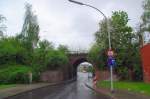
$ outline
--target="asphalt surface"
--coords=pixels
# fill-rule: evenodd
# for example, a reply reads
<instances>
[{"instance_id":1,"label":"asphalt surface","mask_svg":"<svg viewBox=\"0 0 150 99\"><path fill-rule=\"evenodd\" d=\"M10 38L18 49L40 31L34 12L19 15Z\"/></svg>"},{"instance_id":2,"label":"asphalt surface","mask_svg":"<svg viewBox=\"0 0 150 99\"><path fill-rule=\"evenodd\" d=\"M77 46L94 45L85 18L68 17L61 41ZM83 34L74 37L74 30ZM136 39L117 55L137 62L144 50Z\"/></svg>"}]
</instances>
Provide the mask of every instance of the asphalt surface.
<instances>
[{"instance_id":1,"label":"asphalt surface","mask_svg":"<svg viewBox=\"0 0 150 99\"><path fill-rule=\"evenodd\" d=\"M78 73L78 80L75 82L67 84L63 84L55 86L51 86L43 88L42 88L28 92L20 94L19 95L8 98L9 99L111 99L109 98L108 97L101 94L98 94L93 91L90 89L86 87L84 83L88 81L88 77L87 75L89 74L85 73Z\"/></svg>"}]
</instances>

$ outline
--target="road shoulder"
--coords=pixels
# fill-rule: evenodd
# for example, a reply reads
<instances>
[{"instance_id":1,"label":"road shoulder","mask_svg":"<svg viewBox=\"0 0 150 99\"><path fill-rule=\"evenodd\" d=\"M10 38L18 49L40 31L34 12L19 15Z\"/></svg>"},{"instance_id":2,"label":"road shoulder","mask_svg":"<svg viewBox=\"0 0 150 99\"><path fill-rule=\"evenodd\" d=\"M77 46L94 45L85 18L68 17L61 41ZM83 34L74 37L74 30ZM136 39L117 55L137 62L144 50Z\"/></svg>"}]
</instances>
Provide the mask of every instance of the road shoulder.
<instances>
[{"instance_id":1,"label":"road shoulder","mask_svg":"<svg viewBox=\"0 0 150 99\"><path fill-rule=\"evenodd\" d=\"M88 84L85 84L85 85L96 92L100 94L106 95L107 96L111 98L109 99L134 99L132 98L137 99L150 99L150 96L149 96L142 94L137 93L129 91L121 90L117 90L113 92L115 93L111 93L109 89L101 88L94 87Z\"/></svg>"},{"instance_id":2,"label":"road shoulder","mask_svg":"<svg viewBox=\"0 0 150 99\"><path fill-rule=\"evenodd\" d=\"M56 83L42 83L28 84L21 84L17 85L14 87L2 89L0 91L0 99L2 99L17 95L23 93L38 89L43 88L49 86L54 86L55 85L68 83L72 82L76 79L73 79L69 80Z\"/></svg>"}]
</instances>

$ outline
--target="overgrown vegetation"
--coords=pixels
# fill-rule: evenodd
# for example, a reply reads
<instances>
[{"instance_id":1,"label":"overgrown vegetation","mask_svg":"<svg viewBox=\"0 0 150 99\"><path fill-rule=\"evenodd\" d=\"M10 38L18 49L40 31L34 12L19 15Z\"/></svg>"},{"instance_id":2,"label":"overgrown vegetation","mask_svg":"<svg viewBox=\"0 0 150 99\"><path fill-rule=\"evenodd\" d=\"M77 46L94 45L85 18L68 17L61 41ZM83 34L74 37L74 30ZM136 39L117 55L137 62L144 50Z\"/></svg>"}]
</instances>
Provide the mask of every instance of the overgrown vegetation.
<instances>
[{"instance_id":1,"label":"overgrown vegetation","mask_svg":"<svg viewBox=\"0 0 150 99\"><path fill-rule=\"evenodd\" d=\"M68 50L66 46L61 45L57 48L54 47L52 43L46 40L40 40L39 33L40 29L37 16L33 13L32 9L32 5L26 4L25 8L26 8L24 23L22 28L22 32L13 37L8 37L4 35L4 30L5 32L6 27L3 23L6 19L4 16L0 15L0 83L28 83L29 78L28 77L28 73L31 72L33 73L33 80L38 82L39 77L39 73L40 73L48 69L53 70L64 68L65 65L68 64L68 59L67 54ZM142 80L142 70L139 51L140 47L143 43L143 39L142 34L146 31L150 32L150 0L146 0L143 4L144 12L142 16L142 21L138 30L135 32L132 27L128 25L129 20L127 12L121 11L114 11L111 16L112 17L108 18L112 47L115 52L115 56L117 63L117 67L116 65L115 71L121 80ZM96 43L91 47L89 54L89 59L93 63L93 65L98 67L99 69L103 70L108 68L107 63L107 58L106 53L108 49L108 38L106 20L102 20L99 24L99 30L95 34L95 39Z\"/></svg>"},{"instance_id":2,"label":"overgrown vegetation","mask_svg":"<svg viewBox=\"0 0 150 99\"><path fill-rule=\"evenodd\" d=\"M33 70L29 67L20 65L11 65L6 68L1 69L0 72L1 76L0 74L0 84L4 84L17 83L29 83L29 80L28 73Z\"/></svg>"},{"instance_id":3,"label":"overgrown vegetation","mask_svg":"<svg viewBox=\"0 0 150 99\"><path fill-rule=\"evenodd\" d=\"M4 89L13 87L17 87L16 86L15 84L8 84L2 85L4 84L1 85L0 83L0 89Z\"/></svg>"},{"instance_id":4,"label":"overgrown vegetation","mask_svg":"<svg viewBox=\"0 0 150 99\"><path fill-rule=\"evenodd\" d=\"M29 83L29 73L32 73L34 82L39 80L39 74L44 71L47 70L57 70L63 68L68 62L67 52L68 50L66 46L62 45L61 44L58 48L54 48L53 44L50 42L46 40L40 40L39 35L39 33L40 29L38 24L37 17L32 11L32 5L28 4L27 3L25 8L26 8L24 24L23 25L22 32L13 37L8 37L4 36L0 38L0 84L22 83ZM0 20L2 20L2 18L0 15Z\"/></svg>"},{"instance_id":5,"label":"overgrown vegetation","mask_svg":"<svg viewBox=\"0 0 150 99\"><path fill-rule=\"evenodd\" d=\"M150 95L150 88L149 84L148 84L141 82L125 82L127 81L122 82L118 81L120 82L114 82L114 86L115 90L123 90L135 92L145 94ZM101 81L97 83L97 86L101 88L110 88L110 82L108 81Z\"/></svg>"},{"instance_id":6,"label":"overgrown vegetation","mask_svg":"<svg viewBox=\"0 0 150 99\"><path fill-rule=\"evenodd\" d=\"M140 47L140 43L138 42L138 38L136 37L137 33L133 31L132 27L128 25L129 18L127 13L123 11L117 11L113 12L111 17L108 20L111 37L111 41L112 51L113 49L115 53L114 57L116 58L117 65L115 69L115 71L119 77L120 80L127 80L125 79L132 80L142 80L142 73L140 57L140 51L139 53ZM108 42L108 36L107 31L106 20L102 20L99 25L100 28L99 29L95 34L95 38L96 42L91 49L89 54L89 58L93 63L97 63L95 64L99 69L104 70L108 68L107 61Z\"/></svg>"}]
</instances>

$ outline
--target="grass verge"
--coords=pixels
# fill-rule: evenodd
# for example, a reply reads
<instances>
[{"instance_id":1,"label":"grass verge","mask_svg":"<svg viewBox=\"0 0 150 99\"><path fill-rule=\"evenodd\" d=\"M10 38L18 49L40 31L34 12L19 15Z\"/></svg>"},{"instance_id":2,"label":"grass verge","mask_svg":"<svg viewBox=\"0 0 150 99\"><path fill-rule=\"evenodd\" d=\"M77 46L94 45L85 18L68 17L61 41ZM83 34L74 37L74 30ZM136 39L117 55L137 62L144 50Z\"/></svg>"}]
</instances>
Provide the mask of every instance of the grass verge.
<instances>
[{"instance_id":1,"label":"grass verge","mask_svg":"<svg viewBox=\"0 0 150 99\"><path fill-rule=\"evenodd\" d=\"M0 85L0 91L2 89L14 87L17 85L13 84L9 84L7 85Z\"/></svg>"},{"instance_id":2,"label":"grass verge","mask_svg":"<svg viewBox=\"0 0 150 99\"><path fill-rule=\"evenodd\" d=\"M150 84L148 84L141 82L129 82L117 81L115 82L114 83L114 88L118 90L125 90L135 92L141 93L145 94L150 95ZM110 82L108 81L101 81L97 83L97 85L100 89L100 87L103 88L110 88Z\"/></svg>"}]
</instances>

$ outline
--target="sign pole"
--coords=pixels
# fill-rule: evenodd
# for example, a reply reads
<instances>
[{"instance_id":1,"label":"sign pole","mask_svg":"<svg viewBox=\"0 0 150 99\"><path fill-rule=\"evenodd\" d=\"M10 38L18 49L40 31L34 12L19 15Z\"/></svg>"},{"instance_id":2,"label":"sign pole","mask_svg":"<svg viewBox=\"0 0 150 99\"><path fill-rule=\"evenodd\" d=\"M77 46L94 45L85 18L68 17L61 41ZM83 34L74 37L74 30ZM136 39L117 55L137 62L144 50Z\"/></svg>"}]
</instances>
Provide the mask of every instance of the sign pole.
<instances>
[{"instance_id":1,"label":"sign pole","mask_svg":"<svg viewBox=\"0 0 150 99\"><path fill-rule=\"evenodd\" d=\"M114 58L114 52L111 50L110 49L107 53L108 57L108 61L109 59L108 64L110 68L110 82L111 88L110 89L112 94L114 92L113 79L113 71L114 61L113 56Z\"/></svg>"},{"instance_id":2,"label":"sign pole","mask_svg":"<svg viewBox=\"0 0 150 99\"><path fill-rule=\"evenodd\" d=\"M111 76L110 74L111 78L110 81L111 79L111 90L112 94L114 90L113 83L113 66L110 66L110 72Z\"/></svg>"}]
</instances>

